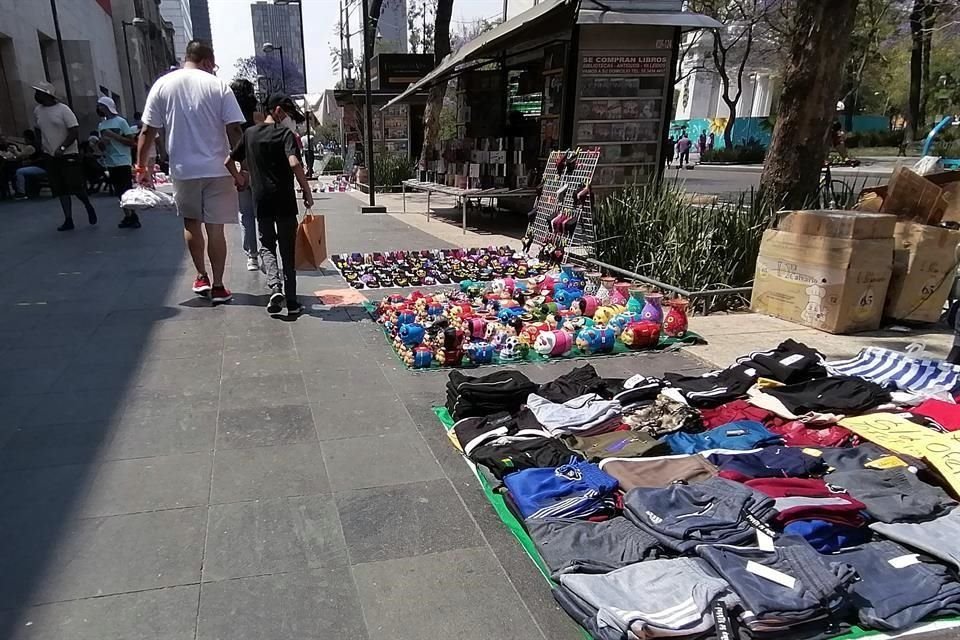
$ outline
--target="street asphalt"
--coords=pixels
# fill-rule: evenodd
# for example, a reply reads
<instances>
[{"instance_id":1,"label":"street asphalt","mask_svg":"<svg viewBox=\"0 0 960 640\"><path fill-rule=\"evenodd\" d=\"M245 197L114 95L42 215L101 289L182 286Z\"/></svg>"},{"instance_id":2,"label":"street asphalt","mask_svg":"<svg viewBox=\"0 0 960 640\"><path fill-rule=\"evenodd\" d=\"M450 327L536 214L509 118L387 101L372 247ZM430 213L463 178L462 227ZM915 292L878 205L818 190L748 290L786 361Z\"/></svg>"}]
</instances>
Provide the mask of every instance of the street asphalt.
<instances>
[{"instance_id":1,"label":"street asphalt","mask_svg":"<svg viewBox=\"0 0 960 640\"><path fill-rule=\"evenodd\" d=\"M752 168L697 165L691 169L679 169L675 164L666 174L667 178L681 183L687 191L702 194L734 194L755 189L759 186L761 167ZM858 193L861 188L885 184L889 178L889 172L876 170L862 171L855 169L844 169L833 172L833 179L841 181Z\"/></svg>"},{"instance_id":2,"label":"street asphalt","mask_svg":"<svg viewBox=\"0 0 960 640\"><path fill-rule=\"evenodd\" d=\"M547 585L496 516L429 409L444 398L444 372L411 373L401 367L376 326L359 307L317 308L309 292L345 286L334 273L302 274L298 281L309 312L292 323L266 316L262 274L245 272L238 229L232 229L226 284L234 290L233 303L213 308L189 290L194 274L184 249L178 220L173 215L144 213L142 230L117 230L119 212L112 198L97 197L101 223L93 229L77 214L77 231L58 234L59 206L52 199L0 204L0 269L0 370L0 550L0 638L12 640L422 640L430 638L572 640L581 636L553 602ZM326 214L330 252L433 248L445 243L390 216L361 216L349 196L320 194L315 210ZM602 375L698 370L701 362L681 353L593 360ZM522 367L536 381L550 380L579 362Z\"/></svg>"}]
</instances>

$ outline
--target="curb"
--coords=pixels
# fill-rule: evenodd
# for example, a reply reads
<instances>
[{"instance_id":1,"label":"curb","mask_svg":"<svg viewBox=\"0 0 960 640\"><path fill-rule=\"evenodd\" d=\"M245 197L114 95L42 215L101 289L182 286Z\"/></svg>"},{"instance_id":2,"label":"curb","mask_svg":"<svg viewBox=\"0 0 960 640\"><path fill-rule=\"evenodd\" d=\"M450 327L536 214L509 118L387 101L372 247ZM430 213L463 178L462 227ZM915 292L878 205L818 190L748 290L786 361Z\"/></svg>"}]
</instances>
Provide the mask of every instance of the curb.
<instances>
[{"instance_id":1,"label":"curb","mask_svg":"<svg viewBox=\"0 0 960 640\"><path fill-rule=\"evenodd\" d=\"M893 172L894 167L884 168L858 167L856 168L850 167L831 167L831 172L833 176L842 176L849 177L864 176L887 177ZM721 164L705 163L695 165L709 171L722 172L761 173L764 165Z\"/></svg>"}]
</instances>

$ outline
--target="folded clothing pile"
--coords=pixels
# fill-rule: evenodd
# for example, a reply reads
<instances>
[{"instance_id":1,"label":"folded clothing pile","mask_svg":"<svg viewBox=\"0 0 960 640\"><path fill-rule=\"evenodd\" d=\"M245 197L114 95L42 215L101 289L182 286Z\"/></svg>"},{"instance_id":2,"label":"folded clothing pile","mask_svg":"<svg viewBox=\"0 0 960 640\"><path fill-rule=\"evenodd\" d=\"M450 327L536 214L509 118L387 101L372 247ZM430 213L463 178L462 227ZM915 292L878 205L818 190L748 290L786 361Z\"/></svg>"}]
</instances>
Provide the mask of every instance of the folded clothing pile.
<instances>
[{"instance_id":1,"label":"folded clothing pile","mask_svg":"<svg viewBox=\"0 0 960 640\"><path fill-rule=\"evenodd\" d=\"M852 441L853 435L850 431L834 424L816 424L783 418L773 412L740 399L712 408L705 408L700 411L704 425L708 430L734 422L746 420L760 422L771 432L782 437L785 445L801 447L840 447Z\"/></svg>"},{"instance_id":2,"label":"folded clothing pile","mask_svg":"<svg viewBox=\"0 0 960 640\"><path fill-rule=\"evenodd\" d=\"M528 395L537 390L537 385L518 371L502 370L483 376L471 377L455 370L450 372L446 387L447 397L446 408L455 420L475 416L483 417L493 413L504 411L516 413L526 401Z\"/></svg>"},{"instance_id":3,"label":"folded clothing pile","mask_svg":"<svg viewBox=\"0 0 960 640\"><path fill-rule=\"evenodd\" d=\"M684 432L673 433L669 434L664 438L674 453L683 453L690 454L715 449L746 450L774 445L782 444L782 438L768 431L761 423L752 421L739 421L715 428L702 433L692 434Z\"/></svg>"},{"instance_id":4,"label":"folded clothing pile","mask_svg":"<svg viewBox=\"0 0 960 640\"><path fill-rule=\"evenodd\" d=\"M853 567L839 562L830 563L803 539L790 536L780 536L772 547L765 549L755 546L738 546L726 544L699 545L696 550L697 555L707 561L716 572L727 581L740 599L739 621L754 635L780 637L812 623L838 631L841 622L851 606L847 590L857 577Z\"/></svg>"},{"instance_id":5,"label":"folded clothing pile","mask_svg":"<svg viewBox=\"0 0 960 640\"><path fill-rule=\"evenodd\" d=\"M555 578L565 573L606 573L628 565L657 557L661 553L656 539L624 518L618 516L605 521L596 522L571 518L560 518L552 517L527 519L525 525L541 556Z\"/></svg>"},{"instance_id":6,"label":"folded clothing pile","mask_svg":"<svg viewBox=\"0 0 960 640\"><path fill-rule=\"evenodd\" d=\"M617 481L594 464L581 461L574 461L555 468L529 468L505 476L504 483L515 506L523 518L566 517L583 517L614 508L613 492L617 489Z\"/></svg>"},{"instance_id":7,"label":"folded clothing pile","mask_svg":"<svg viewBox=\"0 0 960 640\"><path fill-rule=\"evenodd\" d=\"M589 460L596 462L607 458L652 456L669 452L669 445L654 438L642 432L621 429L599 435L589 436L565 436L563 440L570 449L582 455Z\"/></svg>"},{"instance_id":8,"label":"folded clothing pile","mask_svg":"<svg viewBox=\"0 0 960 640\"><path fill-rule=\"evenodd\" d=\"M789 338L773 350L754 352L737 359L737 363L725 369L698 376L670 373L664 376L665 381L679 391L691 406L700 408L717 406L744 396L750 387L761 377L787 384L825 377L822 354Z\"/></svg>"},{"instance_id":9,"label":"folded clothing pile","mask_svg":"<svg viewBox=\"0 0 960 640\"><path fill-rule=\"evenodd\" d=\"M617 480L622 490L627 492L635 488L660 488L676 483L690 483L701 482L717 476L719 470L700 455L678 455L670 456L635 458L606 458L599 463L600 468Z\"/></svg>"},{"instance_id":10,"label":"folded clothing pile","mask_svg":"<svg viewBox=\"0 0 960 640\"><path fill-rule=\"evenodd\" d=\"M624 380L617 379L601 378L592 365L586 364L540 386L536 393L541 397L555 403L563 403L574 398L589 394L596 394L605 399L611 399L618 394L624 391Z\"/></svg>"},{"instance_id":11,"label":"folded clothing pile","mask_svg":"<svg viewBox=\"0 0 960 640\"><path fill-rule=\"evenodd\" d=\"M762 526L773 514L774 500L741 484L720 478L711 478L695 484L675 484L662 488L633 488L624 497L624 512L626 517L660 541L664 548L680 553L692 552L700 544L743 544L756 541L757 525Z\"/></svg>"},{"instance_id":12,"label":"folded clothing pile","mask_svg":"<svg viewBox=\"0 0 960 640\"><path fill-rule=\"evenodd\" d=\"M700 638L712 632L738 640L818 640L842 633L852 625L895 632L936 616L960 615L960 545L960 510L945 487L942 460L921 460L870 442L864 418L850 423L858 435L837 423L845 416L871 414L901 406L905 419L945 444L960 412L948 401L919 399L918 383L897 379L912 390L907 394L852 373L828 374L818 352L788 340L774 350L749 354L727 369L702 376L667 374L663 380L644 376L604 379L588 364L538 387L514 371L473 378L452 373L448 406L460 414L449 435L455 446L503 482L496 490L526 529L551 576L555 600L597 640L630 640L659 637Z\"/></svg>"},{"instance_id":13,"label":"folded clothing pile","mask_svg":"<svg viewBox=\"0 0 960 640\"><path fill-rule=\"evenodd\" d=\"M825 481L834 486L843 488L852 496L864 504L866 510L873 519L886 523L911 522L934 519L945 514L956 506L956 502L951 499L943 489L922 482L914 473L903 467L881 470L870 469L833 472L825 476Z\"/></svg>"},{"instance_id":14,"label":"folded clothing pile","mask_svg":"<svg viewBox=\"0 0 960 640\"><path fill-rule=\"evenodd\" d=\"M821 457L810 451L795 447L769 446L757 450L737 451L706 451L702 452L709 462L718 467L720 477L742 482L758 478L801 478L822 473L826 467Z\"/></svg>"},{"instance_id":15,"label":"folded clothing pile","mask_svg":"<svg viewBox=\"0 0 960 640\"><path fill-rule=\"evenodd\" d=\"M859 578L851 586L851 599L858 612L859 620L865 627L896 631L905 629L929 616L960 615L960 583L949 569L926 555L915 553L890 540L879 540L839 551L827 557L830 562L837 561L853 567Z\"/></svg>"},{"instance_id":16,"label":"folded clothing pile","mask_svg":"<svg viewBox=\"0 0 960 640\"><path fill-rule=\"evenodd\" d=\"M584 620L584 626L598 638L695 637L713 628L714 622L711 606L715 598L729 588L728 584L697 557L651 560L630 565L606 574L567 573L559 577L560 586L555 594L558 601L575 619Z\"/></svg>"},{"instance_id":17,"label":"folded clothing pile","mask_svg":"<svg viewBox=\"0 0 960 640\"><path fill-rule=\"evenodd\" d=\"M703 430L700 416L696 409L660 393L653 402L636 404L628 411L624 411L624 421L631 429L644 432L654 437L659 437L666 434L679 431L696 432ZM627 391L617 397L618 401L623 402L629 400L631 392Z\"/></svg>"},{"instance_id":18,"label":"folded clothing pile","mask_svg":"<svg viewBox=\"0 0 960 640\"><path fill-rule=\"evenodd\" d=\"M573 434L590 435L609 431L619 425L621 414L621 404L615 400L604 400L601 396L592 393L573 398L562 403L554 403L536 394L530 394L526 400L526 405L543 428L553 435Z\"/></svg>"}]
</instances>

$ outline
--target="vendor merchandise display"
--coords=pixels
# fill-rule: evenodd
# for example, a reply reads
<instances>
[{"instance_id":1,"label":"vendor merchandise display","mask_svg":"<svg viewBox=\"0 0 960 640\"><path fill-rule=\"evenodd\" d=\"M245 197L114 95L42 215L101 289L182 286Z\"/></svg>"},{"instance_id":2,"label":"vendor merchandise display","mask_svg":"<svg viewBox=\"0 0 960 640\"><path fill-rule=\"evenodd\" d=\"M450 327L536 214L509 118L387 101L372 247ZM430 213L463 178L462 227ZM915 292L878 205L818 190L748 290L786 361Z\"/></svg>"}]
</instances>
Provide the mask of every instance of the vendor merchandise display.
<instances>
[{"instance_id":1,"label":"vendor merchandise display","mask_svg":"<svg viewBox=\"0 0 960 640\"><path fill-rule=\"evenodd\" d=\"M502 277L485 284L472 280L462 280L456 289L430 294L416 291L407 296L393 295L367 307L407 366L416 369L437 366L470 366L621 353L701 342L702 338L688 330L685 299L668 300L669 310L664 314L662 294L625 283L610 281L571 265L564 265L561 269L538 277ZM589 395L585 387L580 395ZM553 396L542 398L550 403Z\"/></svg>"},{"instance_id":2,"label":"vendor merchandise display","mask_svg":"<svg viewBox=\"0 0 960 640\"><path fill-rule=\"evenodd\" d=\"M804 344L789 340L772 350L745 355L729 368L699 376L603 378L588 363L539 386L517 371L502 370L479 378L451 371L447 406L436 410L457 448L465 455L498 513L550 581L556 601L595 640L651 638L699 638L717 630L721 638L806 640L902 631L928 620L960 616L960 554L954 541L960 536L960 511L949 481L951 435L939 423L951 424L960 412L951 401L898 402L897 391L911 386L904 376L878 377L870 359L863 359L860 378L852 364L836 367ZM911 370L934 376L941 364L925 361ZM920 445L925 433L935 445L928 456ZM909 431L909 444L888 440ZM895 434L881 428L884 424L900 427Z\"/></svg>"},{"instance_id":3,"label":"vendor merchandise display","mask_svg":"<svg viewBox=\"0 0 960 640\"><path fill-rule=\"evenodd\" d=\"M543 272L543 267L537 262L518 255L509 247L466 248L431 250L333 254L330 259L338 273L355 289L403 288L439 285L447 285L465 280L488 282L497 278L525 278L537 276Z\"/></svg>"}]
</instances>

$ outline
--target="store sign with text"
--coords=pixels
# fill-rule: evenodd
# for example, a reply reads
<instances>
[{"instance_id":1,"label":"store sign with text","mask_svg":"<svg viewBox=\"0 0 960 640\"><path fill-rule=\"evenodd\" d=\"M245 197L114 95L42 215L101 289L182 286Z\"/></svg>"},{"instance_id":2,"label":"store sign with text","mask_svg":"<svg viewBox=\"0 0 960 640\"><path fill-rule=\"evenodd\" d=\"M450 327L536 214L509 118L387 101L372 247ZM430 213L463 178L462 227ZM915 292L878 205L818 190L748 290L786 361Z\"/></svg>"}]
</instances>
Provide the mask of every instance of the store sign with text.
<instances>
[{"instance_id":1,"label":"store sign with text","mask_svg":"<svg viewBox=\"0 0 960 640\"><path fill-rule=\"evenodd\" d=\"M612 54L614 55L586 55L582 57L581 68L583 76L599 75L606 76L612 75L635 76L661 76L666 73L669 64L670 56L666 54L630 55Z\"/></svg>"}]
</instances>

